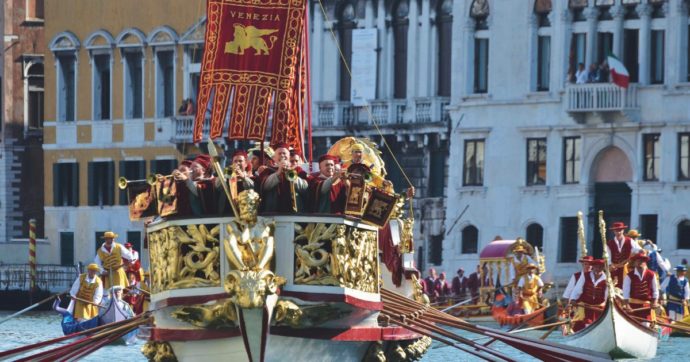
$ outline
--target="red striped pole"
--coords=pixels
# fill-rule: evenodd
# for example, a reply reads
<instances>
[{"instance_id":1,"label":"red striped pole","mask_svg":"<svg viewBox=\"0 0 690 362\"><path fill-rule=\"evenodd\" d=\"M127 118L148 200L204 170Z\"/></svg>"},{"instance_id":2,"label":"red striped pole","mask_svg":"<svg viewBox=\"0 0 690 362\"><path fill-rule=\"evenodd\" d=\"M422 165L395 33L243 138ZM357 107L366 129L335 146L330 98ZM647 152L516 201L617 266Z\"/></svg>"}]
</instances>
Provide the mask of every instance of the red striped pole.
<instances>
[{"instance_id":1,"label":"red striped pole","mask_svg":"<svg viewBox=\"0 0 690 362\"><path fill-rule=\"evenodd\" d=\"M29 255L30 277L30 288L32 292L35 291L37 284L36 254L36 219L29 219Z\"/></svg>"}]
</instances>

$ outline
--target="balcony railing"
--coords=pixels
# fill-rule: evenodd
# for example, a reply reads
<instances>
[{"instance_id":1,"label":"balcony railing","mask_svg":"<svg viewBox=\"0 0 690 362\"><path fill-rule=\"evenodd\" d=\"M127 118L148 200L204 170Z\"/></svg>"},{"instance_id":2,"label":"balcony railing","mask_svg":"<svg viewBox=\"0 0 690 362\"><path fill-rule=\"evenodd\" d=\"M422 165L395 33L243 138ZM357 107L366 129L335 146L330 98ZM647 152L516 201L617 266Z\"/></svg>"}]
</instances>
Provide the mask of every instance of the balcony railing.
<instances>
[{"instance_id":1,"label":"balcony railing","mask_svg":"<svg viewBox=\"0 0 690 362\"><path fill-rule=\"evenodd\" d=\"M194 116L177 116L172 118L174 130L172 137L172 142L192 142L193 136ZM202 139L207 139L209 135L210 129L210 119L206 118L204 122L203 129L203 135ZM223 137L227 137L227 129L225 129L223 133Z\"/></svg>"},{"instance_id":2,"label":"balcony railing","mask_svg":"<svg viewBox=\"0 0 690 362\"><path fill-rule=\"evenodd\" d=\"M575 85L568 85L566 89L566 111L578 113L589 112L600 112L623 111L639 108L637 100L637 89L636 85L631 85L626 89L613 84L577 84Z\"/></svg>"},{"instance_id":3,"label":"balcony railing","mask_svg":"<svg viewBox=\"0 0 690 362\"><path fill-rule=\"evenodd\" d=\"M78 275L77 270L74 266L68 266L44 264L42 265L37 265L37 287L54 292L63 291L71 286L75 279ZM31 278L30 273L30 268L28 264L5 264L0 266L0 288L12 290L29 290Z\"/></svg>"},{"instance_id":4,"label":"balcony railing","mask_svg":"<svg viewBox=\"0 0 690 362\"><path fill-rule=\"evenodd\" d=\"M324 127L334 127L358 125L370 125L374 123L381 125L390 124L417 123L426 123L446 121L450 118L446 107L449 103L449 99L442 97L434 97L430 98L418 98L411 100L400 99L382 100L373 100L369 102L368 110L364 107L355 107L350 102L337 101L317 102L317 126Z\"/></svg>"}]
</instances>

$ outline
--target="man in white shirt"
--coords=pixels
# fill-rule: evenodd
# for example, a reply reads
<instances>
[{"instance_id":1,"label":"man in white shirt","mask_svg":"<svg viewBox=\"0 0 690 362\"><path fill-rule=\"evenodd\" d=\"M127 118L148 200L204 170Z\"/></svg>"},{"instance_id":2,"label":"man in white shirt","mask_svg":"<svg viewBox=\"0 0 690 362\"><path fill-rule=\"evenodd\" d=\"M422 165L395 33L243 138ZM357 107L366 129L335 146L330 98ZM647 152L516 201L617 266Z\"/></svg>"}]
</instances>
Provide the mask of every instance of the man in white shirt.
<instances>
[{"instance_id":1,"label":"man in white shirt","mask_svg":"<svg viewBox=\"0 0 690 362\"><path fill-rule=\"evenodd\" d=\"M650 258L644 254L644 251L634 255L630 258L633 268L624 278L623 283L623 302L627 305L631 315L643 319L653 320L652 309L658 308L659 288L656 278L656 274L647 268L646 264Z\"/></svg>"},{"instance_id":2,"label":"man in white shirt","mask_svg":"<svg viewBox=\"0 0 690 362\"><path fill-rule=\"evenodd\" d=\"M590 272L592 268L590 264L593 259L593 256L583 256L579 261L582 266L582 270L575 273L571 276L563 294L563 298L566 300L571 299L570 296L575 286L581 277L581 276L586 274Z\"/></svg>"},{"instance_id":3,"label":"man in white shirt","mask_svg":"<svg viewBox=\"0 0 690 362\"><path fill-rule=\"evenodd\" d=\"M576 82L576 84L586 84L589 76L589 73L585 67L584 63L578 63L578 68L575 74Z\"/></svg>"}]
</instances>

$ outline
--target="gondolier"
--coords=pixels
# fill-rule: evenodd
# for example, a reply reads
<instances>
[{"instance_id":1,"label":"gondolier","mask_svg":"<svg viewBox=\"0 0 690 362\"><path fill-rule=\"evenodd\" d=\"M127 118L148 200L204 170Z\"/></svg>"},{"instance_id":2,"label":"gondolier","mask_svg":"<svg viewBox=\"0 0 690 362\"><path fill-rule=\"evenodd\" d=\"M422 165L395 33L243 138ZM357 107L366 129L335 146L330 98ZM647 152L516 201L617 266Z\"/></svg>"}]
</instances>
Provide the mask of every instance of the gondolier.
<instances>
[{"instance_id":1,"label":"gondolier","mask_svg":"<svg viewBox=\"0 0 690 362\"><path fill-rule=\"evenodd\" d=\"M528 249L521 243L525 242L521 239L518 239L517 245L512 249L513 257L511 261L513 267L512 270L512 277L513 283L517 283L523 276L527 274L529 265L536 265L535 261L528 255Z\"/></svg>"},{"instance_id":2,"label":"gondolier","mask_svg":"<svg viewBox=\"0 0 690 362\"><path fill-rule=\"evenodd\" d=\"M682 320L685 315L687 314L688 302L690 298L690 284L685 276L687 269L684 265L679 265L675 267L676 274L672 275L665 279L661 285L663 304L665 304L667 313L671 320Z\"/></svg>"},{"instance_id":3,"label":"gondolier","mask_svg":"<svg viewBox=\"0 0 690 362\"><path fill-rule=\"evenodd\" d=\"M603 259L597 259L589 262L592 270L584 274L579 278L570 295L568 305L575 306L579 309L575 314L572 325L572 331L576 332L583 329L597 320L601 315L608 295L608 291L606 281L606 276L604 272L605 262Z\"/></svg>"},{"instance_id":4,"label":"gondolier","mask_svg":"<svg viewBox=\"0 0 690 362\"><path fill-rule=\"evenodd\" d=\"M631 238L625 235L625 229L628 227L622 222L614 222L609 229L614 232L614 238L607 241L606 247L609 258L607 259L610 266L611 273L611 277L615 282L617 287L621 288L623 283L623 279L627 272L627 264L631 256L636 254L642 250L638 244L633 242Z\"/></svg>"},{"instance_id":5,"label":"gondolier","mask_svg":"<svg viewBox=\"0 0 690 362\"><path fill-rule=\"evenodd\" d=\"M645 263L649 261L649 257L642 252L631 256L632 270L624 277L623 284L623 294L624 304L627 305L631 315L648 320L655 320L655 315L652 310L658 308L659 291L655 273L648 269Z\"/></svg>"},{"instance_id":6,"label":"gondolier","mask_svg":"<svg viewBox=\"0 0 690 362\"><path fill-rule=\"evenodd\" d=\"M576 298L571 298L571 294L575 286L578 282L581 276L589 273L592 269L591 263L594 257L591 256L585 256L579 259L580 264L581 262L582 270L575 273L571 276L563 294L563 299L567 300L572 299L578 299Z\"/></svg>"},{"instance_id":7,"label":"gondolier","mask_svg":"<svg viewBox=\"0 0 690 362\"><path fill-rule=\"evenodd\" d=\"M114 241L118 235L111 231L106 231L103 236L104 242L97 252L94 262L102 271L101 278L102 276L103 285L106 290L112 286L118 285L124 288L129 285L126 273L124 269L125 263L131 262L133 258L130 252L121 244Z\"/></svg>"},{"instance_id":8,"label":"gondolier","mask_svg":"<svg viewBox=\"0 0 690 362\"><path fill-rule=\"evenodd\" d=\"M542 289L544 284L540 277L535 273L538 269L537 264L529 264L527 267L527 274L520 279L518 283L518 294L525 314L529 314L540 307L539 299L541 298Z\"/></svg>"},{"instance_id":9,"label":"gondolier","mask_svg":"<svg viewBox=\"0 0 690 362\"><path fill-rule=\"evenodd\" d=\"M103 284L101 280L97 275L100 269L97 264L93 263L87 266L87 272L80 275L74 282L70 291L71 301L68 310L73 316L75 320L80 321L90 319L98 315L99 311L98 306L100 304L103 294Z\"/></svg>"}]
</instances>

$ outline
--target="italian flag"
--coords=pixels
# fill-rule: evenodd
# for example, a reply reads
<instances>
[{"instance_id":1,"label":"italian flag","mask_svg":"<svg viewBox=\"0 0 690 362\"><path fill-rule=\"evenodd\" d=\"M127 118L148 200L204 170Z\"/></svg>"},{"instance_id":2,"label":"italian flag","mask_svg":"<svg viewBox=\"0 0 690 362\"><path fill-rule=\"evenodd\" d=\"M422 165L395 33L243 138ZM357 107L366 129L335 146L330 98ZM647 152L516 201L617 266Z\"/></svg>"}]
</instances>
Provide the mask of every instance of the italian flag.
<instances>
[{"instance_id":1,"label":"italian flag","mask_svg":"<svg viewBox=\"0 0 690 362\"><path fill-rule=\"evenodd\" d=\"M618 58L611 54L608 57L608 62L610 69L611 79L613 83L623 88L627 88L629 84L629 74L627 70L624 65Z\"/></svg>"}]
</instances>

